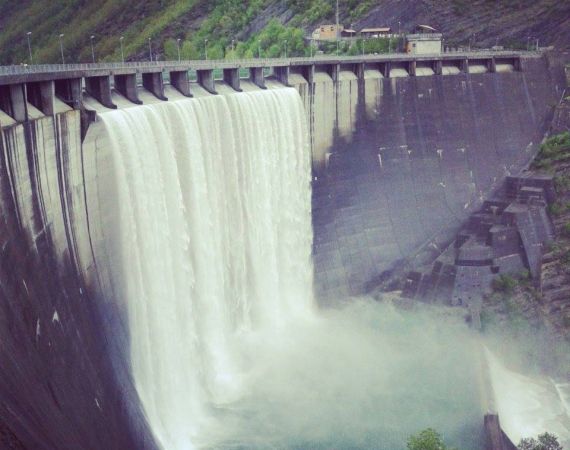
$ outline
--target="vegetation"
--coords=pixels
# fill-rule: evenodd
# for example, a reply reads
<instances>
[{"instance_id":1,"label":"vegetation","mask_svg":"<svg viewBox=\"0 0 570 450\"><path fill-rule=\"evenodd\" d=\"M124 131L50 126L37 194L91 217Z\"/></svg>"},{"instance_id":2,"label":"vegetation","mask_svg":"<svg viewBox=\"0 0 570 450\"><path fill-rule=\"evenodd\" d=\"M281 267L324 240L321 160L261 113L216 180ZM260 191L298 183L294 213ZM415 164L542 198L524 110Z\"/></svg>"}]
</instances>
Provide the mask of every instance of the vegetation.
<instances>
[{"instance_id":1,"label":"vegetation","mask_svg":"<svg viewBox=\"0 0 570 450\"><path fill-rule=\"evenodd\" d=\"M201 59L207 55L211 59L241 57L257 57L261 46L261 56L271 57L285 55L285 40L288 55L297 56L308 55L311 50L303 38L320 23L334 21L335 0L285 0L293 15L286 25L264 17L264 10L275 0L151 0L133 3L126 0L93 0L89 2L82 0L23 0L20 4L9 0L0 0L0 64L61 63L61 44L66 62L90 62L92 42L96 61L119 61L123 55L128 60L155 59L177 59L179 51L182 59ZM342 20L358 20L375 4L370 0L339 0ZM31 61L28 50L28 30L32 55ZM369 52L375 51L375 44L370 44ZM261 28L251 25L257 19Z\"/></svg>"},{"instance_id":2,"label":"vegetation","mask_svg":"<svg viewBox=\"0 0 570 450\"><path fill-rule=\"evenodd\" d=\"M428 428L409 438L407 444L407 450L456 450L447 446L444 442L442 435L432 428Z\"/></svg>"},{"instance_id":3,"label":"vegetation","mask_svg":"<svg viewBox=\"0 0 570 450\"><path fill-rule=\"evenodd\" d=\"M530 438L521 440L518 446L518 450L563 450L563 447L559 443L557 438L553 435L548 433L543 434L538 436L538 439Z\"/></svg>"},{"instance_id":4,"label":"vegetation","mask_svg":"<svg viewBox=\"0 0 570 450\"><path fill-rule=\"evenodd\" d=\"M539 153L533 163L532 168L539 170L552 171L552 164L555 162L570 159L570 132L565 132L548 138L542 145ZM562 183L562 187L566 186L566 179Z\"/></svg>"}]
</instances>

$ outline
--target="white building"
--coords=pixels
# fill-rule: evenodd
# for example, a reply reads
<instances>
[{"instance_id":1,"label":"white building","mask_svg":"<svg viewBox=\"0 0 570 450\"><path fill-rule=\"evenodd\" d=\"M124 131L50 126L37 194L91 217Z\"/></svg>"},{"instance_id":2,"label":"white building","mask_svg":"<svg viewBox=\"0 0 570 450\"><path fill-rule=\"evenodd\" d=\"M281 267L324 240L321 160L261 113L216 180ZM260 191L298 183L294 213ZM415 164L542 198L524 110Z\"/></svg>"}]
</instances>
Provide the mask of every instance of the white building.
<instances>
[{"instance_id":1,"label":"white building","mask_svg":"<svg viewBox=\"0 0 570 450\"><path fill-rule=\"evenodd\" d=\"M410 54L437 54L442 52L442 34L432 27L427 25L418 25L414 33L406 35L406 52Z\"/></svg>"}]
</instances>

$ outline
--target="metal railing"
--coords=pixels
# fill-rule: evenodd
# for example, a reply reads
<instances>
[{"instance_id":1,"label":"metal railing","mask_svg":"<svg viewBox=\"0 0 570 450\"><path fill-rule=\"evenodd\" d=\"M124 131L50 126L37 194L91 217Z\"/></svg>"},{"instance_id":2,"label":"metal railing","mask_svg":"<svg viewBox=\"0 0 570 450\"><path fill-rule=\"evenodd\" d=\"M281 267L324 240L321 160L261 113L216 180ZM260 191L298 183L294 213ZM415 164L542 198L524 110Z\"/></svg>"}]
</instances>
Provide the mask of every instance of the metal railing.
<instances>
[{"instance_id":1,"label":"metal railing","mask_svg":"<svg viewBox=\"0 0 570 450\"><path fill-rule=\"evenodd\" d=\"M242 59L202 60L134 62L57 64L0 66L0 76L70 72L112 71L117 70L130 71L142 71L146 69L177 70L200 70L234 68L289 66L307 63L317 63L325 61L332 64L337 63L375 61L382 62L408 60L437 59L445 59L449 56L463 58L471 58L527 56L540 56L540 51L503 51L483 50L481 51L457 51L429 54L416 54L412 55L404 53L358 55L352 56L343 56L324 54L310 57L272 58Z\"/></svg>"}]
</instances>

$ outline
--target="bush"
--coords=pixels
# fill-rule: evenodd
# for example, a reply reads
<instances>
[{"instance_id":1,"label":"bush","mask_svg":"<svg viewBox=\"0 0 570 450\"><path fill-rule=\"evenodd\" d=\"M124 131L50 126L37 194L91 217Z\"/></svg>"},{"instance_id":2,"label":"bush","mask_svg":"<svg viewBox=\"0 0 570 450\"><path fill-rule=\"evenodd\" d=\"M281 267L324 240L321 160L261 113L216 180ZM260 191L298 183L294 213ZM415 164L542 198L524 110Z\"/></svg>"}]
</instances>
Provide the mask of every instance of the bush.
<instances>
[{"instance_id":1,"label":"bush","mask_svg":"<svg viewBox=\"0 0 570 450\"><path fill-rule=\"evenodd\" d=\"M407 443L407 450L455 450L446 446L441 435L438 432L431 428L429 428L422 431L416 435L410 436Z\"/></svg>"},{"instance_id":2,"label":"bush","mask_svg":"<svg viewBox=\"0 0 570 450\"><path fill-rule=\"evenodd\" d=\"M505 294L512 294L514 290L517 285L517 280L511 276L507 274L503 274L493 280L492 285L493 289L498 292Z\"/></svg>"},{"instance_id":3,"label":"bush","mask_svg":"<svg viewBox=\"0 0 570 450\"><path fill-rule=\"evenodd\" d=\"M543 434L538 436L538 439L530 438L521 440L518 446L518 450L563 450L562 446L559 443L557 438L553 435L548 433Z\"/></svg>"}]
</instances>

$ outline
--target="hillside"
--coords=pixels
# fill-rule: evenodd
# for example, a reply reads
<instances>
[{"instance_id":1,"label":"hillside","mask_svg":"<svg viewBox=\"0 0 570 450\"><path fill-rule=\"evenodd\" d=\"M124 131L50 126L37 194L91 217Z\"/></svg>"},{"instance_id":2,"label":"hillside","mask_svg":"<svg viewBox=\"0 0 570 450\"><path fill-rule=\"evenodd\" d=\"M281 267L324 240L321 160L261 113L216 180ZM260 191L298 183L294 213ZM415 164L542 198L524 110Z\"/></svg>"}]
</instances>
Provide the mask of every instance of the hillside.
<instances>
[{"instance_id":1,"label":"hillside","mask_svg":"<svg viewBox=\"0 0 570 450\"><path fill-rule=\"evenodd\" d=\"M91 58L90 36L92 35L96 60L117 61L121 59L120 39L123 35L125 59L149 59L149 37L153 54L160 59L177 58L176 39L181 39L182 58L194 59L204 57L206 44L209 58L240 57L271 56L283 54L286 39L289 55L305 55L310 51L303 39L318 24L334 21L334 0L155 0L139 1L117 0L0 0L0 64L29 63L26 33L31 32L31 45L35 64L61 62L59 34L64 34L62 40L66 62L89 62ZM417 23L428 23L443 30L448 45L472 44L483 47L496 44L525 49L529 40L539 39L540 46L553 45L559 48L570 48L570 3L556 0L504 0L500 2L489 0L389 0L377 1L340 0L341 21L358 29L365 26L392 26L394 30L409 30Z\"/></svg>"}]
</instances>

